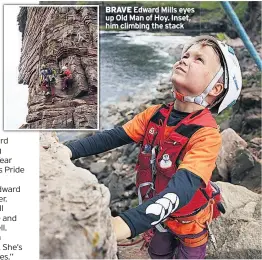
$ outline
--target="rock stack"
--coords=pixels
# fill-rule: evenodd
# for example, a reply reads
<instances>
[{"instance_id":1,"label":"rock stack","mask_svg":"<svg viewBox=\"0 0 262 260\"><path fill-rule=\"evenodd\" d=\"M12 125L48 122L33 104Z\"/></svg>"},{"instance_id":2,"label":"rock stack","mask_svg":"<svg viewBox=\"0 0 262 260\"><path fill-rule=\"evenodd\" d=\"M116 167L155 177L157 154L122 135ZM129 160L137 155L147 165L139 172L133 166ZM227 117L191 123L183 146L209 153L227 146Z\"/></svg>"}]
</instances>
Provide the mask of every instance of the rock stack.
<instances>
[{"instance_id":1,"label":"rock stack","mask_svg":"<svg viewBox=\"0 0 262 260\"><path fill-rule=\"evenodd\" d=\"M31 129L64 129L85 128L94 129L98 128L97 121L97 7L77 7L22 7L18 17L19 29L22 33L22 50L19 68L19 83L28 85L29 98L28 99L28 113L25 124L20 128ZM45 96L40 85L40 68L43 63L49 68L55 69L58 74L56 79L55 92L55 97ZM73 84L72 88L62 92L62 81L59 75L62 68L67 62L73 76Z\"/></svg>"}]
</instances>

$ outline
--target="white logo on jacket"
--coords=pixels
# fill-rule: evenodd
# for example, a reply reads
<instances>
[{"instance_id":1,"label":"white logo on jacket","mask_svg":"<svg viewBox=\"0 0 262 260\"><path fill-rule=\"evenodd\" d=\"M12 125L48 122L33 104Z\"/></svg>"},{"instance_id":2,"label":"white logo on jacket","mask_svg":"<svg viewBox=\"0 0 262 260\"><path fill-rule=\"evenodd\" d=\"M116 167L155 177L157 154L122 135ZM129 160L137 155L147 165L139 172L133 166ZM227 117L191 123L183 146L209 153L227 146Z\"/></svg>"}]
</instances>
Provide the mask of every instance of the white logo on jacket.
<instances>
[{"instance_id":1,"label":"white logo on jacket","mask_svg":"<svg viewBox=\"0 0 262 260\"><path fill-rule=\"evenodd\" d=\"M179 204L179 197L174 193L168 193L164 195L163 198L158 199L155 203L149 205L146 209L146 214L152 214L157 215L159 216L159 220L152 222L151 225L156 225L166 218L172 213L176 210Z\"/></svg>"},{"instance_id":2,"label":"white logo on jacket","mask_svg":"<svg viewBox=\"0 0 262 260\"><path fill-rule=\"evenodd\" d=\"M149 134L153 135L155 131L154 127L151 127L149 131Z\"/></svg>"}]
</instances>

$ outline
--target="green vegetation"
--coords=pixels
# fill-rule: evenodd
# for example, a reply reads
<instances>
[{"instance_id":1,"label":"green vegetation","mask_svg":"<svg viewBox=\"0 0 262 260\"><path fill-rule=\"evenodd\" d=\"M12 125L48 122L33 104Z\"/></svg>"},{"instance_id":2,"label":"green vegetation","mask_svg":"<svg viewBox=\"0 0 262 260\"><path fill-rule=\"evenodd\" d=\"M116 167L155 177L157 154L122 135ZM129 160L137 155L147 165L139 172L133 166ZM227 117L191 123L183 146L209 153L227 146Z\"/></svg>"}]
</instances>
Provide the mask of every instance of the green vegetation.
<instances>
[{"instance_id":1,"label":"green vegetation","mask_svg":"<svg viewBox=\"0 0 262 260\"><path fill-rule=\"evenodd\" d=\"M208 22L213 20L214 21L221 19L226 15L224 11L220 2L206 1L201 1L200 3L201 11L205 12L203 13L205 14L201 15L201 22ZM246 1L239 1L237 2L232 2L232 4L236 3L233 7L233 4L232 6L238 17L242 22L244 19L245 13L248 7L248 2ZM209 11L211 11L206 13L207 9Z\"/></svg>"},{"instance_id":2,"label":"green vegetation","mask_svg":"<svg viewBox=\"0 0 262 260\"><path fill-rule=\"evenodd\" d=\"M216 121L219 126L222 122L223 122L230 118L231 114L232 116L232 110L233 112L232 108L228 108L226 109L222 112L222 113L217 116L216 117Z\"/></svg>"},{"instance_id":3,"label":"green vegetation","mask_svg":"<svg viewBox=\"0 0 262 260\"><path fill-rule=\"evenodd\" d=\"M248 7L248 2L246 1L238 1L236 7L235 6L234 10L236 13L239 19L243 21L244 19L245 13Z\"/></svg>"},{"instance_id":4,"label":"green vegetation","mask_svg":"<svg viewBox=\"0 0 262 260\"><path fill-rule=\"evenodd\" d=\"M210 10L220 9L221 7L221 6L220 2L210 1L201 1L200 3L200 7L201 9Z\"/></svg>"},{"instance_id":5,"label":"green vegetation","mask_svg":"<svg viewBox=\"0 0 262 260\"><path fill-rule=\"evenodd\" d=\"M139 205L138 198L131 200L131 204L130 207L133 208L138 206Z\"/></svg>"},{"instance_id":6,"label":"green vegetation","mask_svg":"<svg viewBox=\"0 0 262 260\"><path fill-rule=\"evenodd\" d=\"M140 1L142 2L137 2L145 7L149 7L154 8L152 7L170 6L180 8L178 7L191 8L199 8L200 6L200 4L196 2L186 1Z\"/></svg>"},{"instance_id":7,"label":"green vegetation","mask_svg":"<svg viewBox=\"0 0 262 260\"><path fill-rule=\"evenodd\" d=\"M216 36L220 41L226 40L228 38L226 34L224 33L217 33Z\"/></svg>"},{"instance_id":8,"label":"green vegetation","mask_svg":"<svg viewBox=\"0 0 262 260\"><path fill-rule=\"evenodd\" d=\"M201 11L200 22L205 22L216 21L223 18L225 14L221 5L220 2L208 1L201 1L200 3Z\"/></svg>"},{"instance_id":9,"label":"green vegetation","mask_svg":"<svg viewBox=\"0 0 262 260\"><path fill-rule=\"evenodd\" d=\"M223 11L219 10L215 11L216 10L203 14L201 14L200 18L200 22L213 22L211 21L215 22L223 18L225 14L224 15Z\"/></svg>"}]
</instances>

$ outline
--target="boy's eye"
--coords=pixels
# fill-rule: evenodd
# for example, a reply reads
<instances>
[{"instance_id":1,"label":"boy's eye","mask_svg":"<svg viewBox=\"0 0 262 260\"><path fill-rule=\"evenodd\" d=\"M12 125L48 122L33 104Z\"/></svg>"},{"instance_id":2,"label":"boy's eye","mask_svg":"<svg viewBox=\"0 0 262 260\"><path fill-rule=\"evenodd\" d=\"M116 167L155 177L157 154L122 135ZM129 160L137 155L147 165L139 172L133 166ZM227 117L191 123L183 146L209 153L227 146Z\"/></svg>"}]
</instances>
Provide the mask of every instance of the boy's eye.
<instances>
[{"instance_id":1,"label":"boy's eye","mask_svg":"<svg viewBox=\"0 0 262 260\"><path fill-rule=\"evenodd\" d=\"M198 57L197 60L202 61L200 62L204 63L204 60L202 58Z\"/></svg>"}]
</instances>

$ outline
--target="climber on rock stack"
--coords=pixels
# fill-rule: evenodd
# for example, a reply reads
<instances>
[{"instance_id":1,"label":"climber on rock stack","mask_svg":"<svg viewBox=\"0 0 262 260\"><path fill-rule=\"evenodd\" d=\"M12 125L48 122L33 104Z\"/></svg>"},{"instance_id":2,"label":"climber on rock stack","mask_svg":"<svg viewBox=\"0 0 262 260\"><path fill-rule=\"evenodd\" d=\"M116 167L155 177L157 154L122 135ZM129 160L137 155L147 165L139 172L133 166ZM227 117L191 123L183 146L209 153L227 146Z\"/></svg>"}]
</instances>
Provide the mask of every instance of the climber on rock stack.
<instances>
[{"instance_id":1,"label":"climber on rock stack","mask_svg":"<svg viewBox=\"0 0 262 260\"><path fill-rule=\"evenodd\" d=\"M185 259L204 259L206 254L206 248L209 236L216 248L215 240L209 225L212 220L224 212L219 196L219 189L210 181L222 142L217 124L211 112L218 114L235 103L239 97L242 85L242 80L240 66L234 51L231 47L211 36L199 36L194 38L184 46L180 60L173 65L172 78L174 102L167 104L152 105L124 125L67 144L69 156L74 159L100 153L130 143L135 142L140 145L140 152L138 156L136 185L139 202L139 206L121 213L112 221L117 240L128 238L133 238L144 232L145 241L148 242L148 252L151 258L160 259L170 259L174 258Z\"/></svg>"},{"instance_id":2,"label":"climber on rock stack","mask_svg":"<svg viewBox=\"0 0 262 260\"><path fill-rule=\"evenodd\" d=\"M56 70L54 69L48 68L44 63L41 67L40 78L40 86L41 86L43 90L45 95L49 95L51 94L53 98L55 96L55 92L56 76Z\"/></svg>"},{"instance_id":3,"label":"climber on rock stack","mask_svg":"<svg viewBox=\"0 0 262 260\"><path fill-rule=\"evenodd\" d=\"M51 94L53 98L55 96L55 92L56 78L57 73L55 69L51 68L53 69L50 69L50 74L48 75L49 79L49 89L51 90Z\"/></svg>"},{"instance_id":4,"label":"climber on rock stack","mask_svg":"<svg viewBox=\"0 0 262 260\"><path fill-rule=\"evenodd\" d=\"M73 79L71 70L68 67L68 63L66 63L62 68L62 74L61 72L62 82L62 90L67 90L72 87Z\"/></svg>"}]
</instances>

